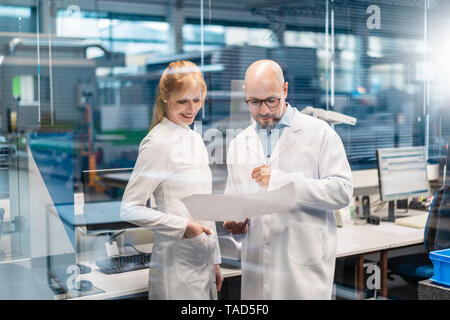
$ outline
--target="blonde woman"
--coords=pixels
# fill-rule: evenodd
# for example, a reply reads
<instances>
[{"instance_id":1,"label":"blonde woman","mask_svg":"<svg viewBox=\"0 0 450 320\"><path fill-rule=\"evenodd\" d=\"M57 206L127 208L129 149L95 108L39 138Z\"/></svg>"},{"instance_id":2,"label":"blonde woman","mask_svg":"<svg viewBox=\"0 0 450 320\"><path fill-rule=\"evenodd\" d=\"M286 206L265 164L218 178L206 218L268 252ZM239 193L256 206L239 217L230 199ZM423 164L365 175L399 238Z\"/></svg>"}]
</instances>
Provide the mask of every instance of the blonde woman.
<instances>
[{"instance_id":1,"label":"blonde woman","mask_svg":"<svg viewBox=\"0 0 450 320\"><path fill-rule=\"evenodd\" d=\"M150 131L140 144L138 158L122 199L121 218L125 220L154 231L154 238L150 268L149 287L149 299L216 299L223 280L219 266L221 262L216 230L214 222L206 222L194 221L180 199L195 194L211 194L212 179L206 150L201 136L189 128L198 112L203 105L207 89L200 69L190 61L177 61L169 64L160 79ZM149 198L151 207L146 205Z\"/></svg>"}]
</instances>

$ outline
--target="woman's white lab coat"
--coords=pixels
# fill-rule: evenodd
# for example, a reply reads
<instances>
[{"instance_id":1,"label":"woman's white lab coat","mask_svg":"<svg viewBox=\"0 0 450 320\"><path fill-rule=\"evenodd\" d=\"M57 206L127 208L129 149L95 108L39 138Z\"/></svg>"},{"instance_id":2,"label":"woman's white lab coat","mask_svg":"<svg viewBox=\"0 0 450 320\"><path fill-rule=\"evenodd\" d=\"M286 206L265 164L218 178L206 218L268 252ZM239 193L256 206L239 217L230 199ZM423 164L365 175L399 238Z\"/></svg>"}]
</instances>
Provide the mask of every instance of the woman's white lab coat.
<instances>
[{"instance_id":1,"label":"woman's white lab coat","mask_svg":"<svg viewBox=\"0 0 450 320\"><path fill-rule=\"evenodd\" d=\"M245 129L231 142L227 156L228 174L226 193L239 194L265 192L251 177L253 168L265 164L271 167L271 177L269 183L269 190L277 189L290 182L295 182L297 207L289 212L282 212L251 219L247 233L243 235L243 240L241 256L242 262L242 285L241 298L246 299L330 299L332 295L336 250L336 223L333 211L348 205L352 195L352 176L343 145L339 137L327 123L296 111L291 126L284 129L268 161L265 156L258 136L253 125Z\"/></svg>"},{"instance_id":2,"label":"woman's white lab coat","mask_svg":"<svg viewBox=\"0 0 450 320\"><path fill-rule=\"evenodd\" d=\"M180 199L195 194L211 194L212 179L206 149L200 135L187 127L182 127L163 117L162 122L153 128L142 141L139 148L139 154L132 174L123 195L121 210L121 219L154 231L154 241L150 266L149 289L149 299L209 299L216 295L214 265L221 262L216 230L214 222L198 222L209 228L213 233L209 236L205 233L193 238L183 238L187 223L193 219ZM151 209L146 203L150 199Z\"/></svg>"}]
</instances>

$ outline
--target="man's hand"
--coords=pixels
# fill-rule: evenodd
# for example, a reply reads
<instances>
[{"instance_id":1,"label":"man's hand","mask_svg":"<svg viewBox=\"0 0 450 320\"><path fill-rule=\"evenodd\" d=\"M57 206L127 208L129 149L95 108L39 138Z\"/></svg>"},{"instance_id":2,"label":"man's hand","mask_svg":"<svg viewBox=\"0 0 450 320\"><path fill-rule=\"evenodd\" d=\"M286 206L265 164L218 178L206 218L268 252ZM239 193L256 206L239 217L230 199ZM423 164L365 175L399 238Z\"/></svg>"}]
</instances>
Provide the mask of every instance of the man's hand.
<instances>
[{"instance_id":1,"label":"man's hand","mask_svg":"<svg viewBox=\"0 0 450 320\"><path fill-rule=\"evenodd\" d=\"M252 173L252 177L260 186L265 188L268 189L270 179L271 175L271 168L265 165L263 166L257 167L253 169Z\"/></svg>"},{"instance_id":2,"label":"man's hand","mask_svg":"<svg viewBox=\"0 0 450 320\"><path fill-rule=\"evenodd\" d=\"M226 221L224 222L223 227L229 232L233 234L240 234L246 232L248 229L248 224L249 220L247 217L246 220L244 222Z\"/></svg>"}]
</instances>

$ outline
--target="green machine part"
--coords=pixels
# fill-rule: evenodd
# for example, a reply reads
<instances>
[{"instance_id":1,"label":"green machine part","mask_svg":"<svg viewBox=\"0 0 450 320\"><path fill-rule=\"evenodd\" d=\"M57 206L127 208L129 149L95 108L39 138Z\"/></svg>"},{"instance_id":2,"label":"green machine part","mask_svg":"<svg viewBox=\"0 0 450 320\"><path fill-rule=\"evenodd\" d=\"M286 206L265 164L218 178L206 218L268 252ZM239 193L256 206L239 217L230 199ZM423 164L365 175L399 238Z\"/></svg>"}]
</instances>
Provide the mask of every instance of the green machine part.
<instances>
[{"instance_id":1,"label":"green machine part","mask_svg":"<svg viewBox=\"0 0 450 320\"><path fill-rule=\"evenodd\" d=\"M20 76L15 76L12 81L12 93L15 100L17 100L21 95L21 81Z\"/></svg>"}]
</instances>

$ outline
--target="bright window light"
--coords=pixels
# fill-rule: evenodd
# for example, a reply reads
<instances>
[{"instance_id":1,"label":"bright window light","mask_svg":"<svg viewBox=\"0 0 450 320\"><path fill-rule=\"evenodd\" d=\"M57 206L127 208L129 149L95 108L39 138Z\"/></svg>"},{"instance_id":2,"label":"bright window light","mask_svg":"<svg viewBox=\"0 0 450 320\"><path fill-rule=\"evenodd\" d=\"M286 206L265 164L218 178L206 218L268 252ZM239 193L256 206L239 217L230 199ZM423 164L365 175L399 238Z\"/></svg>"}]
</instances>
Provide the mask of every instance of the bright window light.
<instances>
[{"instance_id":1,"label":"bright window light","mask_svg":"<svg viewBox=\"0 0 450 320\"><path fill-rule=\"evenodd\" d=\"M0 5L0 16L5 17L14 17L29 18L31 15L31 8L21 7L6 6Z\"/></svg>"}]
</instances>

